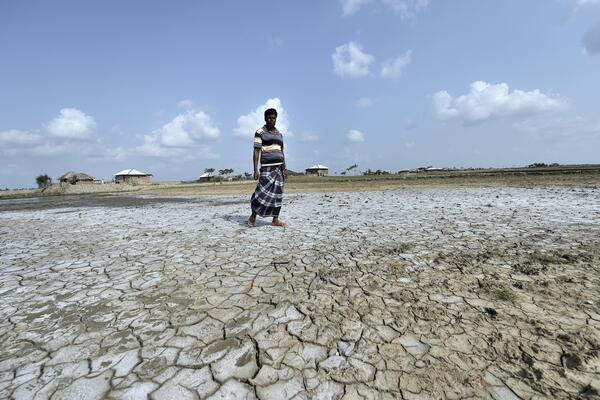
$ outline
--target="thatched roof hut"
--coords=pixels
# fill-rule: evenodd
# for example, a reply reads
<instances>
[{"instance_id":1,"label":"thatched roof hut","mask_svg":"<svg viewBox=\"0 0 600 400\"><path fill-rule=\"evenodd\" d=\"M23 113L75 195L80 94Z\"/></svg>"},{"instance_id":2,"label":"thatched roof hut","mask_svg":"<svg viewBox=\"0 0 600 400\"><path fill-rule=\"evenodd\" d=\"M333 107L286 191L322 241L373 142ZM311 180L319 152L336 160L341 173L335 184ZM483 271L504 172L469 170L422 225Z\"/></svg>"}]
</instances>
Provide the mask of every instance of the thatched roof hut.
<instances>
[{"instance_id":1,"label":"thatched roof hut","mask_svg":"<svg viewBox=\"0 0 600 400\"><path fill-rule=\"evenodd\" d=\"M83 173L78 173L73 171L69 171L63 175L58 179L61 184L86 184L93 183L94 179L93 177L87 174Z\"/></svg>"}]
</instances>

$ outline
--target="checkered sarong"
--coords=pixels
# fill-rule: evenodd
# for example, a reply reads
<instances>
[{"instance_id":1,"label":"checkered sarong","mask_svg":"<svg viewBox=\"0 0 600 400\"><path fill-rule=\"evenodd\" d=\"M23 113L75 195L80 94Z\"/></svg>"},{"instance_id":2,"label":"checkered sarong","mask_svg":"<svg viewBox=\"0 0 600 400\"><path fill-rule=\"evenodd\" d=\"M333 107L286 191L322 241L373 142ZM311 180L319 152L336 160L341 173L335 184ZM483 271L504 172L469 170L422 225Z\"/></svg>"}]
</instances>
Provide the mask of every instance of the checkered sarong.
<instances>
[{"instance_id":1,"label":"checkered sarong","mask_svg":"<svg viewBox=\"0 0 600 400\"><path fill-rule=\"evenodd\" d=\"M278 217L282 203L284 183L284 179L281 165L276 166L271 166L261 167L260 171L260 175L257 186L254 193L251 198L251 205L252 211L262 217Z\"/></svg>"}]
</instances>

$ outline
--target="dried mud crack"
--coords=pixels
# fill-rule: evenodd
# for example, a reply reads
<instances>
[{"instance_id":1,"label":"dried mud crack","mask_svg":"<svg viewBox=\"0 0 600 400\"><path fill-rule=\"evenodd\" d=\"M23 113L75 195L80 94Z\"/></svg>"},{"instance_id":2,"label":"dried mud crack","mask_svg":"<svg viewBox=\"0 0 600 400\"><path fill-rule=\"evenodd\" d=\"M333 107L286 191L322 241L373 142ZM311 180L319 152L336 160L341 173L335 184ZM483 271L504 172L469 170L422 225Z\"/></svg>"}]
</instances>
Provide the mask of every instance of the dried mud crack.
<instances>
[{"instance_id":1,"label":"dried mud crack","mask_svg":"<svg viewBox=\"0 0 600 400\"><path fill-rule=\"evenodd\" d=\"M437 188L379 192L288 195L284 211L291 227L275 230L265 220L252 230L244 226L248 206L240 196L216 196L207 201L194 198L136 205L134 200L123 207L78 204L61 208L12 209L0 215L0 398L27 399L293 399L376 399L483 398L494 399L597 398L600 388L600 190L591 188Z\"/></svg>"}]
</instances>

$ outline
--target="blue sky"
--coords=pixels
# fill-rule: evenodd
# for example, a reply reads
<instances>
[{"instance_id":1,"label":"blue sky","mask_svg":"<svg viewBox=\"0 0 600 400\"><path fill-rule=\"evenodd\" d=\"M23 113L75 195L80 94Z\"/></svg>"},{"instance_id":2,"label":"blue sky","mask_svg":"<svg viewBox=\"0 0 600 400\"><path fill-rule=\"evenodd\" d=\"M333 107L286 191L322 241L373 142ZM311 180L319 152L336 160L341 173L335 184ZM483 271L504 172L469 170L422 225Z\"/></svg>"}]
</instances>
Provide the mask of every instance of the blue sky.
<instances>
[{"instance_id":1,"label":"blue sky","mask_svg":"<svg viewBox=\"0 0 600 400\"><path fill-rule=\"evenodd\" d=\"M236 173L251 172L252 133L262 122L262 110L271 104L280 110L278 125L284 132L288 167L299 172L316 163L328 165L334 174L357 162L359 171L369 168L394 171L427 165L474 167L522 166L534 162L599 163L600 142L600 0L483 0L205 1L97 1L0 1L0 187L32 187L39 173L55 178L72 169L109 180L115 172L130 167L154 174L154 181L195 179L207 168L232 168Z\"/></svg>"}]
</instances>

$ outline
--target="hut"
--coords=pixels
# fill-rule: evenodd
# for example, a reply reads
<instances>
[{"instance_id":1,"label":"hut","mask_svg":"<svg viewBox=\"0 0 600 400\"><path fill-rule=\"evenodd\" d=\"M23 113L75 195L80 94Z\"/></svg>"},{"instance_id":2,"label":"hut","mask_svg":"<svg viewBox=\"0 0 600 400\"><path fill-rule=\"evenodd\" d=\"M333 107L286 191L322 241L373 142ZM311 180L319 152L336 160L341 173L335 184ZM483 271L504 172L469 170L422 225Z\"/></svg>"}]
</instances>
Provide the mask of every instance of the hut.
<instances>
[{"instance_id":1,"label":"hut","mask_svg":"<svg viewBox=\"0 0 600 400\"><path fill-rule=\"evenodd\" d=\"M200 182L208 182L212 180L213 178L212 173L208 172L203 173L205 174L200 175L200 176L197 181Z\"/></svg>"},{"instance_id":2,"label":"hut","mask_svg":"<svg viewBox=\"0 0 600 400\"><path fill-rule=\"evenodd\" d=\"M136 185L149 184L152 174L145 173L134 169L127 169L121 171L114 174L114 179L115 183Z\"/></svg>"},{"instance_id":3,"label":"hut","mask_svg":"<svg viewBox=\"0 0 600 400\"><path fill-rule=\"evenodd\" d=\"M94 182L94 178L84 173L78 173L73 171L69 171L60 177L59 181L61 185L65 185L72 184L72 185L79 184L91 184Z\"/></svg>"},{"instance_id":4,"label":"hut","mask_svg":"<svg viewBox=\"0 0 600 400\"><path fill-rule=\"evenodd\" d=\"M306 169L305 171L306 175L323 176L328 176L329 171L328 167L323 165L317 164Z\"/></svg>"}]
</instances>

